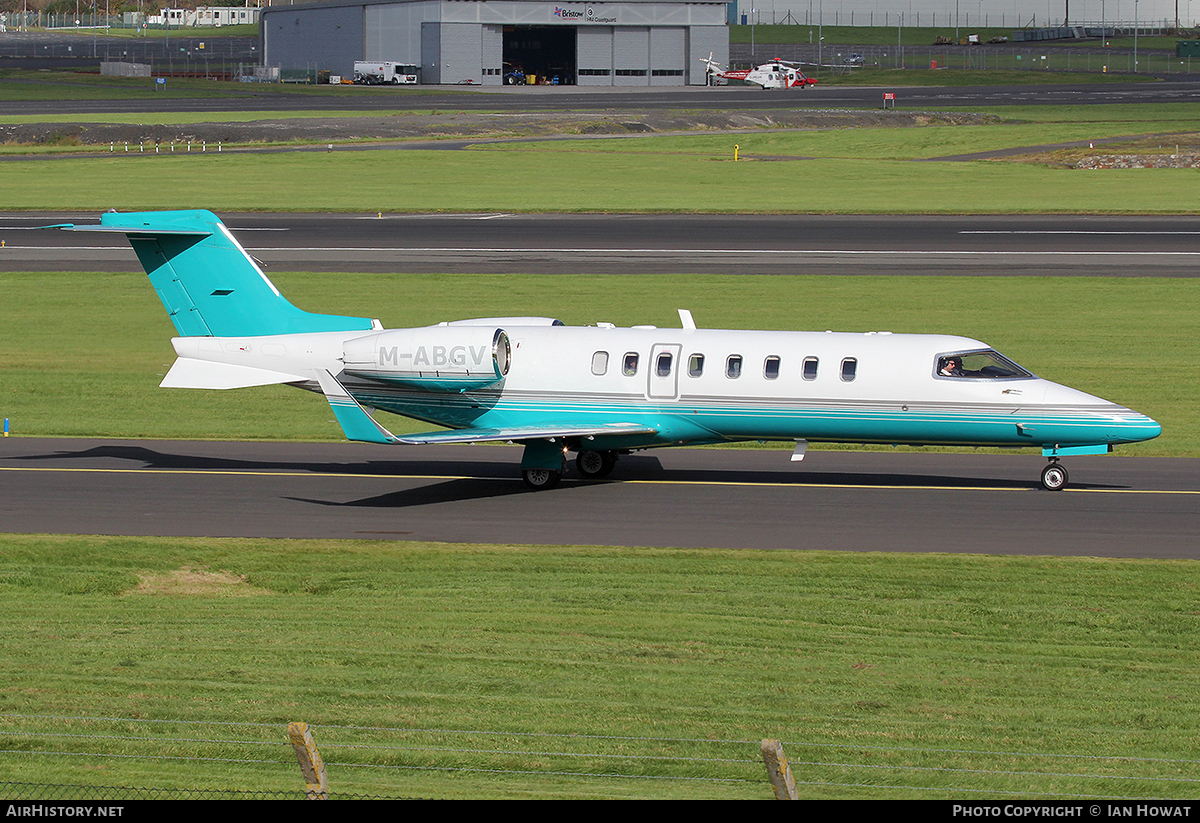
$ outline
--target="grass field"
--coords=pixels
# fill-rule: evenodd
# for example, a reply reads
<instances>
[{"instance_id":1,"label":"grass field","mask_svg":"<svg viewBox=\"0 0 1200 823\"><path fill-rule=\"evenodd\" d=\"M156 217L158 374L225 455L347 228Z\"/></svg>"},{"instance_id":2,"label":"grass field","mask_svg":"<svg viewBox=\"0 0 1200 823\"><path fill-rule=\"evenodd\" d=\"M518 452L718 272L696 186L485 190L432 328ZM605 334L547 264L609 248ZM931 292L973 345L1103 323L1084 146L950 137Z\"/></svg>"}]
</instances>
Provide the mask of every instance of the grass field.
<instances>
[{"instance_id":1,"label":"grass field","mask_svg":"<svg viewBox=\"0 0 1200 823\"><path fill-rule=\"evenodd\" d=\"M732 162L735 143L748 146L745 153L803 151L812 141L803 136L729 135L695 137L704 152L664 153L664 143L596 141L545 148L473 151L343 152L257 156L232 153L25 161L6 166L0 194L8 209L92 211L207 207L216 211L287 210L389 212L539 211L560 212L1038 213L1191 213L1200 209L1194 199L1193 171L1182 169L1126 169L1101 172L984 161L969 163L827 157L789 162ZM897 152L912 152L903 139L935 141L934 153L970 147L967 134L940 133L866 137L882 151L886 142ZM1076 139L1112 132L1098 127L1073 129ZM982 129L975 146L998 147ZM848 132L843 136L850 148L861 138ZM815 147L820 152L837 153L837 144ZM1037 140L1040 135L1031 129L1024 140Z\"/></svg>"},{"instance_id":2,"label":"grass field","mask_svg":"<svg viewBox=\"0 0 1200 823\"><path fill-rule=\"evenodd\" d=\"M827 553L691 551L337 542L0 536L0 596L5 688L0 692L1 782L205 788L298 789L299 771L282 735L291 719L314 723L335 792L434 797L543 797L766 798L770 796L756 748L763 737L783 738L805 797L1194 797L1197 702L1191 687L1199 658L1196 601L1200 564L1186 562Z\"/></svg>"},{"instance_id":3,"label":"grass field","mask_svg":"<svg viewBox=\"0 0 1200 823\"><path fill-rule=\"evenodd\" d=\"M474 316L549 315L575 326L603 321L677 326L676 301L662 301L661 294L687 295L683 301L703 326L725 328L875 330L958 333L984 340L1041 376L1126 404L1161 421L1165 433L1155 441L1121 448L1122 453L1200 456L1200 426L1192 402L1200 390L1200 376L1186 369L1161 370L1141 368L1167 352L1174 363L1200 360L1200 281L1191 279L904 277L716 276L698 275L650 276L289 274L271 273L280 289L302 308L341 314L378 316L387 327L409 327ZM19 435L302 440L341 439L341 432L321 398L281 386L220 392L157 389L174 356L168 339L175 333L143 274L0 274L0 289L8 306L0 333L0 405ZM390 417L387 424L395 432L426 430L429 425ZM949 303L939 298L946 293L969 294L971 299Z\"/></svg>"},{"instance_id":4,"label":"grass field","mask_svg":"<svg viewBox=\"0 0 1200 823\"><path fill-rule=\"evenodd\" d=\"M1097 172L1043 164L1011 162L911 162L958 154L1101 138L1161 134L1165 154L1181 142L1191 147L1200 128L1200 105L1183 103L1163 106L999 107L988 110L999 119L991 125L944 125L904 128L789 130L757 129L750 133L694 134L496 144L472 152L404 151L256 154L223 153L158 155L118 154L92 158L32 160L8 164L0 181L0 201L9 209L82 210L207 207L216 210L411 211L772 212L889 213L1184 213L1196 211L1192 169L1132 169ZM793 157L793 161L732 163L735 143L744 157ZM1120 150L1107 145L1096 152Z\"/></svg>"}]
</instances>

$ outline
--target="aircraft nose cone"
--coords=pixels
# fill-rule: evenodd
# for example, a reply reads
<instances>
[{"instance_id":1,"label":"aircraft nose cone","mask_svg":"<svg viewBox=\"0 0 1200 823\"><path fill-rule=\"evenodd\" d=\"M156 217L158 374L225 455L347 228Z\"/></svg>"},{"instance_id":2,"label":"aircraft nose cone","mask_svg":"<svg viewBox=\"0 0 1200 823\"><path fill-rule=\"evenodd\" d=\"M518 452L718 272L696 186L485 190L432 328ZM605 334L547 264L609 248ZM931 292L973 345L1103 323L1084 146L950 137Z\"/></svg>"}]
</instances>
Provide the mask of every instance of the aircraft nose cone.
<instances>
[{"instance_id":1,"label":"aircraft nose cone","mask_svg":"<svg viewBox=\"0 0 1200 823\"><path fill-rule=\"evenodd\" d=\"M1148 440L1158 437L1162 431L1162 425L1155 420L1145 415L1137 415L1126 421L1121 428L1122 439L1128 442L1139 442Z\"/></svg>"}]
</instances>

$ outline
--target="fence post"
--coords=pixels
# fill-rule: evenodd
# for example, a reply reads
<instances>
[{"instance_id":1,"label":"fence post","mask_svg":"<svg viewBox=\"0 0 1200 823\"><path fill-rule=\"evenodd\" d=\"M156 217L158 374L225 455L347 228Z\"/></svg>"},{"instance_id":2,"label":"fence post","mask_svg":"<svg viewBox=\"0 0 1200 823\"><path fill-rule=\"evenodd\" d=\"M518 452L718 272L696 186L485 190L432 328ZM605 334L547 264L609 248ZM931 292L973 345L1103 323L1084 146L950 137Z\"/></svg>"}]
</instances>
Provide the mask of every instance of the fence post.
<instances>
[{"instance_id":1,"label":"fence post","mask_svg":"<svg viewBox=\"0 0 1200 823\"><path fill-rule=\"evenodd\" d=\"M308 800L328 800L327 776L324 764L306 723L302 722L291 722L288 727L289 740L294 749L306 783L306 792Z\"/></svg>"},{"instance_id":2,"label":"fence post","mask_svg":"<svg viewBox=\"0 0 1200 823\"><path fill-rule=\"evenodd\" d=\"M763 759L777 800L798 800L798 795L794 779L782 747L781 741L773 739L764 739L761 745Z\"/></svg>"}]
</instances>

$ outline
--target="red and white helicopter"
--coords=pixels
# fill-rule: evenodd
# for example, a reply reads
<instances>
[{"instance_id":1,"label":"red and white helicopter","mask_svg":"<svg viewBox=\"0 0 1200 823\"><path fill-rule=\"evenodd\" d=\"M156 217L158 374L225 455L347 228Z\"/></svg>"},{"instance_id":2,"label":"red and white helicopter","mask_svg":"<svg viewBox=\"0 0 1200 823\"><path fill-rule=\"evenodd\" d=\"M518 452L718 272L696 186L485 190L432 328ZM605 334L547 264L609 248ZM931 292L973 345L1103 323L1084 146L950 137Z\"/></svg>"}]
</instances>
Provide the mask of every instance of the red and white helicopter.
<instances>
[{"instance_id":1,"label":"red and white helicopter","mask_svg":"<svg viewBox=\"0 0 1200 823\"><path fill-rule=\"evenodd\" d=\"M759 65L749 70L724 70L719 63L714 61L711 52L709 58L700 58L706 65L708 73L713 77L743 80L760 86L764 89L783 88L802 88L816 84L817 80L806 76L799 68L801 64L776 58L767 63Z\"/></svg>"}]
</instances>

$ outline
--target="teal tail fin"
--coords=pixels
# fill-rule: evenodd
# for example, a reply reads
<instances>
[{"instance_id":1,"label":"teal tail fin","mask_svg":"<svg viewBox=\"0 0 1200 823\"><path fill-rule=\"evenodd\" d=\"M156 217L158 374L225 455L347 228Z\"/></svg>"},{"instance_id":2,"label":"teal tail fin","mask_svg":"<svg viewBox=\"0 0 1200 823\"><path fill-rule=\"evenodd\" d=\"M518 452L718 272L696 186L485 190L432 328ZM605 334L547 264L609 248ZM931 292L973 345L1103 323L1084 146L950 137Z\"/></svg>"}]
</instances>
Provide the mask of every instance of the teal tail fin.
<instances>
[{"instance_id":1,"label":"teal tail fin","mask_svg":"<svg viewBox=\"0 0 1200 823\"><path fill-rule=\"evenodd\" d=\"M255 336L313 332L370 330L373 326L371 319L310 313L297 308L284 298L216 215L204 210L128 213L109 212L102 216L100 226L61 226L73 230L119 232L125 233L180 336Z\"/></svg>"}]
</instances>

